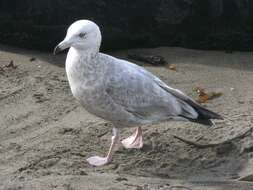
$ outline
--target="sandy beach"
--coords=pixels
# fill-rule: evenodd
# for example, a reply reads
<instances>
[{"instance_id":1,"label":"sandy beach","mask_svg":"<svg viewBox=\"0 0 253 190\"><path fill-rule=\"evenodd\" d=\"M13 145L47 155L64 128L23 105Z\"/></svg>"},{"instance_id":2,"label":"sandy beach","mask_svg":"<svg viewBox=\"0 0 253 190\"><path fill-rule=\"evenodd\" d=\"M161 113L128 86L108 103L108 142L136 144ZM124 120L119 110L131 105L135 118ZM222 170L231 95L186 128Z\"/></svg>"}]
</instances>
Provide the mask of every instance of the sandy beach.
<instances>
[{"instance_id":1,"label":"sandy beach","mask_svg":"<svg viewBox=\"0 0 253 190\"><path fill-rule=\"evenodd\" d=\"M166 47L162 47L151 49L135 49L107 53L125 59L130 51L163 56L169 64L174 64L177 70L172 70L165 66L154 66L135 61L159 77L168 84L183 91L194 99L199 98L195 90L198 86L209 92L220 92L221 96L205 103L203 105L223 115L225 120L216 122L216 127L208 128L197 124L181 122L170 122L152 126L144 129L144 147L140 150L127 150L120 146L116 152L112 163L106 166L96 168L87 164L86 158L96 153L101 154L106 152L110 143L112 124L91 115L82 108L71 94L64 68L65 54L57 56L47 53L14 48L1 45L0 50L0 174L0 189L39 190L45 189L68 190L90 189L107 190L127 189L140 190L161 190L165 189L178 190L224 190L246 190L253 189L253 176L253 136L251 132L229 141L229 140L253 128L253 52L236 52L228 53L220 51L205 51ZM185 143L173 136L175 135L202 144L219 144L216 146L198 147ZM126 137L131 133L133 129L124 129L121 138ZM9 65L12 60L13 65Z\"/></svg>"}]
</instances>

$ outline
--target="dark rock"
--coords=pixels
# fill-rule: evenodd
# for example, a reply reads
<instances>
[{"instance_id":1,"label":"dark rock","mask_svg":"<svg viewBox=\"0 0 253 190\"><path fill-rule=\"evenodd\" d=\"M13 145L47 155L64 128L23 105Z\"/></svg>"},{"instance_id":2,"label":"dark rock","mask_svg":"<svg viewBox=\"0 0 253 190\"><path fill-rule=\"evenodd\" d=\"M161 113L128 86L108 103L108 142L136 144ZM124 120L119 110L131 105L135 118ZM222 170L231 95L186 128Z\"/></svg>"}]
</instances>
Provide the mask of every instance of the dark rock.
<instances>
[{"instance_id":1,"label":"dark rock","mask_svg":"<svg viewBox=\"0 0 253 190\"><path fill-rule=\"evenodd\" d=\"M128 58L139 61L143 62L148 63L155 66L166 65L167 63L164 57L157 55L142 54L136 53L128 53L127 56Z\"/></svg>"},{"instance_id":2,"label":"dark rock","mask_svg":"<svg viewBox=\"0 0 253 190\"><path fill-rule=\"evenodd\" d=\"M179 46L192 48L211 49L225 49L226 51L239 50L253 50L253 1L243 0L155 0L137 1L123 0L119 1L99 0L87 0L83 1L77 0L25 0L21 1L17 0L0 0L0 42L8 44L22 46L22 47L52 51L54 46L64 37L67 26L77 19L89 19L97 22L101 28L103 35L103 48L108 49L138 47L148 47L165 45L168 46Z\"/></svg>"},{"instance_id":3,"label":"dark rock","mask_svg":"<svg viewBox=\"0 0 253 190\"><path fill-rule=\"evenodd\" d=\"M31 62L35 61L37 59L33 57L29 59Z\"/></svg>"}]
</instances>

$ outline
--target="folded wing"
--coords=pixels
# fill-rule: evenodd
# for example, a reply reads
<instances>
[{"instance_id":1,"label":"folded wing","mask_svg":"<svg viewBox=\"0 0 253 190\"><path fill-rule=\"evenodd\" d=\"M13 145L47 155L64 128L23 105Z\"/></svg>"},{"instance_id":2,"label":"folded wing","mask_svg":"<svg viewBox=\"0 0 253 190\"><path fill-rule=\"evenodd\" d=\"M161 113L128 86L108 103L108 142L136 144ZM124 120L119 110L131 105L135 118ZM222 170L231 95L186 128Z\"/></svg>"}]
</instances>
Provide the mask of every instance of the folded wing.
<instances>
[{"instance_id":1,"label":"folded wing","mask_svg":"<svg viewBox=\"0 0 253 190\"><path fill-rule=\"evenodd\" d=\"M167 120L187 120L207 125L211 125L213 123L209 119L222 119L219 115L202 107L193 100L181 92L168 86L159 79L149 72L138 66L123 60L117 60L117 66L111 68L112 74L107 77L107 81L105 81L106 91L113 101L135 116L149 123L157 122Z\"/></svg>"}]
</instances>

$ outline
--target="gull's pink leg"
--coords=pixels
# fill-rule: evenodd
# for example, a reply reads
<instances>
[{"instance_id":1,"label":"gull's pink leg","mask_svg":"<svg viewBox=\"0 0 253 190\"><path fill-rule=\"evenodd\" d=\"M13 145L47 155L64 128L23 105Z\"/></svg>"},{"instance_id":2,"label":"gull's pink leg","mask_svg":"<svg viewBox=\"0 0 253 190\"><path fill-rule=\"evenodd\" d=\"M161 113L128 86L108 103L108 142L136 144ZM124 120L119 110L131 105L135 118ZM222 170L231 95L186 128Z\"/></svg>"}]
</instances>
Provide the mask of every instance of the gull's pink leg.
<instances>
[{"instance_id":1,"label":"gull's pink leg","mask_svg":"<svg viewBox=\"0 0 253 190\"><path fill-rule=\"evenodd\" d=\"M133 134L129 137L121 141L121 142L125 148L129 148L127 149L134 148L139 149L143 147L142 131L141 127L138 127L134 133L135 134Z\"/></svg>"},{"instance_id":2,"label":"gull's pink leg","mask_svg":"<svg viewBox=\"0 0 253 190\"><path fill-rule=\"evenodd\" d=\"M118 130L115 128L113 128L113 134L111 142L110 148L106 157L104 157L94 156L87 159L87 160L90 165L97 166L101 166L106 164L110 162L111 162L113 153L114 151L115 146L117 143L119 139Z\"/></svg>"}]
</instances>

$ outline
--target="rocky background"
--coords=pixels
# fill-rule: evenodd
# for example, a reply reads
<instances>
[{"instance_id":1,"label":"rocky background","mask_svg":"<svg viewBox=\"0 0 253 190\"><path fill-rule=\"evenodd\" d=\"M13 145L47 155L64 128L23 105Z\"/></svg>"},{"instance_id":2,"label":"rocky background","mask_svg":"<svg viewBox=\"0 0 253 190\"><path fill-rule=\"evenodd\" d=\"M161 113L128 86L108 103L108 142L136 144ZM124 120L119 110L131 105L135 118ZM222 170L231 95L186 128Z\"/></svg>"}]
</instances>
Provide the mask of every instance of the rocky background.
<instances>
[{"instance_id":1,"label":"rocky background","mask_svg":"<svg viewBox=\"0 0 253 190\"><path fill-rule=\"evenodd\" d=\"M0 0L0 42L23 47L51 51L53 48L64 36L67 26L77 19L89 19L98 23L101 28L103 35L103 49L114 49L138 47L173 46L178 46L190 48L207 49L244 50L253 50L253 1L247 0L141 0L137 1L125 0L116 0L114 1L104 0L23 0Z\"/></svg>"}]
</instances>

